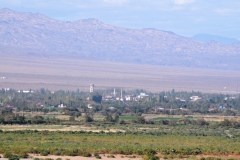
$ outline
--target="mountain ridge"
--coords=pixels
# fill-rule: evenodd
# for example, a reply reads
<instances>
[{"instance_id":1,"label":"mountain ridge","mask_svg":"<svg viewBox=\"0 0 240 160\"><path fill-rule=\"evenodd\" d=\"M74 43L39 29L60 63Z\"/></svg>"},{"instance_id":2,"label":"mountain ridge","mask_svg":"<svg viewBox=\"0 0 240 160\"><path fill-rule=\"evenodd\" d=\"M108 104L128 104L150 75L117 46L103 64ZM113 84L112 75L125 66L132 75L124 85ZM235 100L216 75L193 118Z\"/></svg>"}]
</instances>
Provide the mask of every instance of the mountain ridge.
<instances>
[{"instance_id":1,"label":"mountain ridge","mask_svg":"<svg viewBox=\"0 0 240 160\"><path fill-rule=\"evenodd\" d=\"M209 34L197 34L191 37L192 39L208 43L214 41L218 43L224 44L227 45L233 44L238 42L240 41L234 38L225 37Z\"/></svg>"},{"instance_id":2,"label":"mountain ridge","mask_svg":"<svg viewBox=\"0 0 240 160\"><path fill-rule=\"evenodd\" d=\"M211 43L206 43L194 40L190 38L177 35L170 31L163 31L149 28L143 29L131 29L113 26L102 22L93 18L75 21L71 22L67 21L59 21L38 13L22 12L17 12L6 9L0 9L0 49L2 45L8 48L14 47L20 49L22 55L31 53L35 53L35 56L45 54L51 56L51 54L69 57L73 55L84 58L100 60L135 63L175 66L180 66L204 68L229 69L240 70L240 67L235 62L236 56L239 60L240 52L240 43L236 43L233 45L224 45L215 42ZM5 49L5 52L0 54L7 54L9 49ZM10 52L13 54L14 50Z\"/></svg>"}]
</instances>

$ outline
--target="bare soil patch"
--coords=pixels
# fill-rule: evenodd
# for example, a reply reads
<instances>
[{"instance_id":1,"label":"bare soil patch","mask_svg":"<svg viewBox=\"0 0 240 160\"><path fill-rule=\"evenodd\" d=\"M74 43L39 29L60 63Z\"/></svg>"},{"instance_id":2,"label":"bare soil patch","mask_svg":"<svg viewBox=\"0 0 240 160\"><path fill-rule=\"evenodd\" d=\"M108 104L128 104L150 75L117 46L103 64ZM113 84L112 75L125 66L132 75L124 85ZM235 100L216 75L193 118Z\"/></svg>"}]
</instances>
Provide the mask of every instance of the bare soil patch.
<instances>
[{"instance_id":1,"label":"bare soil patch","mask_svg":"<svg viewBox=\"0 0 240 160\"><path fill-rule=\"evenodd\" d=\"M38 155L30 154L30 157L37 158L41 158L45 159L46 158L50 158L54 159L61 158L64 160L68 159L71 160L96 160L96 157L85 157L77 156L73 157L69 156L56 156L52 155L46 156L42 156ZM135 158L130 158L133 156L129 155L114 155L114 158L107 157L111 154L100 154L101 158L101 159L106 160L141 160L143 159L139 156L138 156Z\"/></svg>"},{"instance_id":2,"label":"bare soil patch","mask_svg":"<svg viewBox=\"0 0 240 160\"><path fill-rule=\"evenodd\" d=\"M3 56L0 60L0 77L8 77L5 79L0 79L0 88L8 88L28 90L33 89L45 88L53 91L62 89L65 90L74 90L79 89L83 91L88 91L90 83L94 83L97 89L103 89L115 87L122 87L125 89L145 89L149 91L156 92L174 89L178 91L193 91L191 90L213 93L219 92L226 93L236 93L237 89L236 84L238 84L240 80L240 71L229 71L217 70L199 69L176 67L169 67L149 65L142 65L121 63L105 62L69 59L51 58L37 58L15 57L7 57Z\"/></svg>"},{"instance_id":3,"label":"bare soil patch","mask_svg":"<svg viewBox=\"0 0 240 160\"><path fill-rule=\"evenodd\" d=\"M107 132L119 132L117 131L125 132L124 130L118 129L107 129L103 130L101 129L97 129L94 127L77 126L59 125L0 125L0 129L4 131L8 131L25 130L35 130L42 131L46 130L51 131L87 131L98 132L102 131Z\"/></svg>"}]
</instances>

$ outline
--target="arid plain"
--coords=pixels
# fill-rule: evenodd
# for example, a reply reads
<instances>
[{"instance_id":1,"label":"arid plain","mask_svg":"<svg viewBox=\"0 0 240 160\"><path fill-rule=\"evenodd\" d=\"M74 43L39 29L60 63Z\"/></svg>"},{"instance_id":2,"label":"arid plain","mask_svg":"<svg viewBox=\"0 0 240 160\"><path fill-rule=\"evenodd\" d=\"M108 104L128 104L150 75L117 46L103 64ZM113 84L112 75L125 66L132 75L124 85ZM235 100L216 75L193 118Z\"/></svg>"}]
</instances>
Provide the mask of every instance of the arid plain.
<instances>
[{"instance_id":1,"label":"arid plain","mask_svg":"<svg viewBox=\"0 0 240 160\"><path fill-rule=\"evenodd\" d=\"M1 56L0 61L0 88L9 88L27 90L44 88L53 91L62 89L63 90L77 90L78 88L82 91L87 91L89 84L94 83L97 89L101 89L117 87L121 87L126 90L135 89L144 89L153 92L168 91L174 89L177 91L199 91L213 93L236 93L240 84L240 71L218 70L175 67L169 67L153 65L145 65L97 61L73 59L74 58L53 58L39 57L41 58L33 57L21 57Z\"/></svg>"}]
</instances>

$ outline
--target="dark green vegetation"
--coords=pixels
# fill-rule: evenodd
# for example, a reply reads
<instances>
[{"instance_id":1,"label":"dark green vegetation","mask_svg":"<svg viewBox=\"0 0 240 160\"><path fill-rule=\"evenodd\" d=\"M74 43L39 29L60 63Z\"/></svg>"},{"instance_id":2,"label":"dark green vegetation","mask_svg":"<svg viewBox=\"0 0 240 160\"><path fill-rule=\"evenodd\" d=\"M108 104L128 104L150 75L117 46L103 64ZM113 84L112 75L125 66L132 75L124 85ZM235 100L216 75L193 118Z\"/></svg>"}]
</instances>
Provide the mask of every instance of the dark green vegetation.
<instances>
[{"instance_id":1,"label":"dark green vegetation","mask_svg":"<svg viewBox=\"0 0 240 160\"><path fill-rule=\"evenodd\" d=\"M98 123L125 124L133 123L148 124L154 124L152 123L167 125L190 124L205 124L205 122L198 121L199 117L204 116L205 114L213 116L235 116L239 115L240 105L240 99L239 95L210 94L198 92L176 92L173 90L168 92L152 93L146 93L147 96L139 97L144 90L137 90L127 91L123 90L123 95L129 95L134 98L128 101L118 100L119 94L114 97L111 89L107 90L100 90L96 93L80 92L78 89L76 92L70 91L57 91L53 93L48 90L43 89L32 92L30 89L29 93L18 92L15 90L5 90L3 88L0 92L0 124L62 124L81 125L87 122ZM230 126L238 127L239 125L238 119L229 121ZM193 100L195 96L198 100ZM146 116L150 114L153 116Z\"/></svg>"},{"instance_id":2,"label":"dark green vegetation","mask_svg":"<svg viewBox=\"0 0 240 160\"><path fill-rule=\"evenodd\" d=\"M211 154L223 155L230 154L240 155L240 135L239 129L231 132L232 136L231 138L224 133L224 128L220 128L215 130L207 127L188 127L184 126L180 127L164 127L160 126L158 130L154 131L133 132L129 131L125 132L108 133L100 132L97 133L80 131L76 132L62 132L58 131L54 132L46 131L3 131L0 132L0 153L22 155L25 153L38 153L42 155L46 155L51 154L55 155L84 156L91 156L91 154L98 153L123 154L127 155L131 154L146 155L150 155L149 152L155 153L160 153L164 155L188 155ZM147 127L145 124L140 127Z\"/></svg>"},{"instance_id":3,"label":"dark green vegetation","mask_svg":"<svg viewBox=\"0 0 240 160\"><path fill-rule=\"evenodd\" d=\"M14 90L7 90L2 89L0 92L0 123L4 125L9 124L19 124L33 126L30 124L41 124L45 125L56 124L55 128L61 128L61 126L74 126L78 129L75 131L59 131L58 129L50 131L38 131L30 128L30 130L0 131L0 153L4 153L5 157L14 158L27 156L27 153L38 153L45 156L51 154L55 155L82 156L88 157L93 155L97 158L100 158L99 154L123 154L128 155L137 154L143 156L143 159L157 159L156 154L172 157L182 157L190 155L214 154L221 155L240 155L240 123L238 118L240 107L240 100L239 95L209 94L198 92L176 92L173 90L168 92L152 93L146 93L144 97L133 99L129 101L123 101L116 98L110 97L112 90L98 91L98 93L91 93L76 91L58 91L53 93L48 90L43 89L28 93L18 92ZM137 98L144 90L134 90L132 91L123 91L123 95L130 95ZM213 117L217 117L217 121L206 120L205 114ZM79 128L86 128L93 131L80 131ZM194 97L198 97L198 99L193 101ZM232 116L228 117L221 118L221 116Z\"/></svg>"},{"instance_id":4,"label":"dark green vegetation","mask_svg":"<svg viewBox=\"0 0 240 160\"><path fill-rule=\"evenodd\" d=\"M205 114L232 116L237 115L240 110L240 96L235 94L212 94L197 92L175 92L174 90L166 92L153 93L142 90L137 90L123 91L123 96L129 96L133 97L131 100L122 102L121 100L117 100L116 98L121 96L119 92L114 98L112 94L112 89L98 91L92 95L87 92L73 91L61 91L52 92L48 90L42 89L29 93L18 92L15 90L7 90L2 89L0 92L0 107L14 106L15 111L19 112L23 111L28 112L41 112L45 113L52 112L63 112L64 114L77 117L82 115L79 113L88 113L93 114L101 111L102 115L113 114L123 115L127 113L134 115L138 114L147 113L176 115ZM139 97L142 92L146 93L147 96ZM88 103L92 101L91 108L88 108ZM60 103L67 108L59 108Z\"/></svg>"}]
</instances>

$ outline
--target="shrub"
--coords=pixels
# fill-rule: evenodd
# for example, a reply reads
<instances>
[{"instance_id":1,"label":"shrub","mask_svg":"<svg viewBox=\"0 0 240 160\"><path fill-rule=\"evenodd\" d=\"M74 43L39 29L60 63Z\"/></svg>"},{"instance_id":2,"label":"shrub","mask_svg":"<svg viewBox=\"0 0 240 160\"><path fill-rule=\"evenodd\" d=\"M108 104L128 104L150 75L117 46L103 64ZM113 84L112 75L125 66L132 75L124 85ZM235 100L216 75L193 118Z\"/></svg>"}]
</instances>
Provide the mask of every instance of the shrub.
<instances>
[{"instance_id":1,"label":"shrub","mask_svg":"<svg viewBox=\"0 0 240 160\"><path fill-rule=\"evenodd\" d=\"M13 154L9 152L5 152L3 155L4 158L10 158L14 155Z\"/></svg>"},{"instance_id":2,"label":"shrub","mask_svg":"<svg viewBox=\"0 0 240 160\"><path fill-rule=\"evenodd\" d=\"M143 160L158 160L160 159L156 156L152 155L145 155L144 157L143 155Z\"/></svg>"},{"instance_id":3,"label":"shrub","mask_svg":"<svg viewBox=\"0 0 240 160\"><path fill-rule=\"evenodd\" d=\"M40 153L41 156L47 156L50 152L47 150L42 150Z\"/></svg>"},{"instance_id":4,"label":"shrub","mask_svg":"<svg viewBox=\"0 0 240 160\"><path fill-rule=\"evenodd\" d=\"M19 160L20 159L17 155L13 155L10 159L9 157L9 160Z\"/></svg>"},{"instance_id":5,"label":"shrub","mask_svg":"<svg viewBox=\"0 0 240 160\"><path fill-rule=\"evenodd\" d=\"M159 157L155 156L155 155L157 152L155 150L151 149L145 149L144 152L145 155L143 156L143 160L159 160Z\"/></svg>"},{"instance_id":6,"label":"shrub","mask_svg":"<svg viewBox=\"0 0 240 160\"><path fill-rule=\"evenodd\" d=\"M144 154L149 155L155 155L156 153L156 151L152 149L145 149L144 152Z\"/></svg>"},{"instance_id":7,"label":"shrub","mask_svg":"<svg viewBox=\"0 0 240 160\"><path fill-rule=\"evenodd\" d=\"M21 152L20 154L19 152L19 157L22 158L28 158L28 154L25 152Z\"/></svg>"},{"instance_id":8,"label":"shrub","mask_svg":"<svg viewBox=\"0 0 240 160\"><path fill-rule=\"evenodd\" d=\"M143 151L138 149L137 151L136 149L136 154L141 155L143 155Z\"/></svg>"},{"instance_id":9,"label":"shrub","mask_svg":"<svg viewBox=\"0 0 240 160\"><path fill-rule=\"evenodd\" d=\"M212 157L207 157L206 160L214 160L216 158Z\"/></svg>"},{"instance_id":10,"label":"shrub","mask_svg":"<svg viewBox=\"0 0 240 160\"><path fill-rule=\"evenodd\" d=\"M11 154L13 153L5 152L4 154L4 158L8 158L10 160L19 160L19 156L15 155Z\"/></svg>"},{"instance_id":11,"label":"shrub","mask_svg":"<svg viewBox=\"0 0 240 160\"><path fill-rule=\"evenodd\" d=\"M91 157L91 154L87 152L83 152L82 155L84 157Z\"/></svg>"},{"instance_id":12,"label":"shrub","mask_svg":"<svg viewBox=\"0 0 240 160\"><path fill-rule=\"evenodd\" d=\"M94 153L94 155L97 159L101 159L101 155L100 157L99 155L96 151L96 153Z\"/></svg>"},{"instance_id":13,"label":"shrub","mask_svg":"<svg viewBox=\"0 0 240 160\"><path fill-rule=\"evenodd\" d=\"M106 157L111 158L115 158L115 156L113 155L109 155Z\"/></svg>"}]
</instances>

